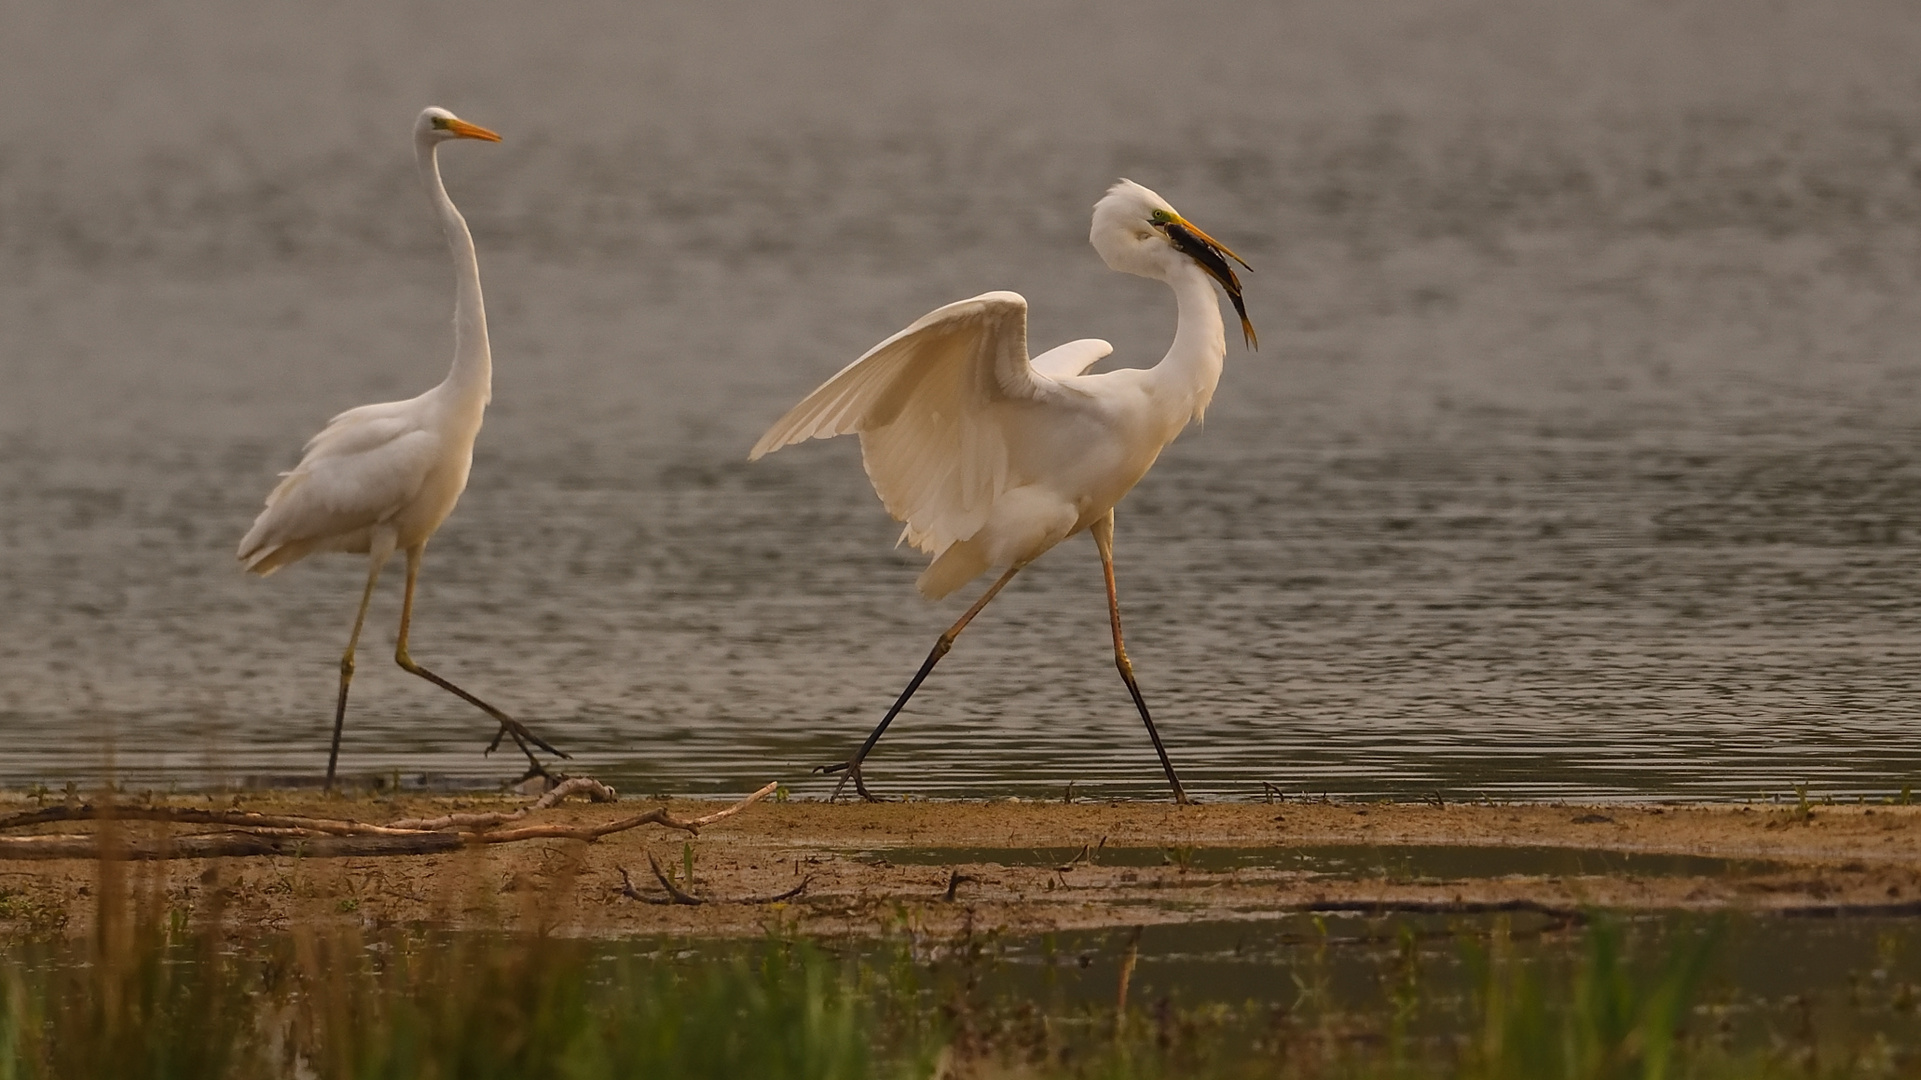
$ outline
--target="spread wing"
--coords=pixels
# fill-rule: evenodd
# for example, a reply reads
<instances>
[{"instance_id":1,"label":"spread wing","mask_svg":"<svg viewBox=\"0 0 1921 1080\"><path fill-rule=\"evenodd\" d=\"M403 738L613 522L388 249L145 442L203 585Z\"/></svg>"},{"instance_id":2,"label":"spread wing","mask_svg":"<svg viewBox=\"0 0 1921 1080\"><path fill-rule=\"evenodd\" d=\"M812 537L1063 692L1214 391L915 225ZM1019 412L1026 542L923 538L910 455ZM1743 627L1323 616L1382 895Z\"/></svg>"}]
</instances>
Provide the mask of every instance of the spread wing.
<instances>
[{"instance_id":1,"label":"spread wing","mask_svg":"<svg viewBox=\"0 0 1921 1080\"><path fill-rule=\"evenodd\" d=\"M1026 301L1013 292L992 292L936 309L870 350L810 394L771 427L750 452L750 460L805 439L859 433L867 474L890 514L907 524L902 539L935 554L980 530L996 497L1010 486L1004 423L1007 408L1075 393L1029 364L1026 344Z\"/></svg>"},{"instance_id":2,"label":"spread wing","mask_svg":"<svg viewBox=\"0 0 1921 1080\"><path fill-rule=\"evenodd\" d=\"M360 549L368 529L389 520L413 500L435 460L439 439L423 427L415 400L364 406L340 414L308 442L300 464L286 474L266 499L266 506L240 544L237 555L253 572L268 573L315 550Z\"/></svg>"}]
</instances>

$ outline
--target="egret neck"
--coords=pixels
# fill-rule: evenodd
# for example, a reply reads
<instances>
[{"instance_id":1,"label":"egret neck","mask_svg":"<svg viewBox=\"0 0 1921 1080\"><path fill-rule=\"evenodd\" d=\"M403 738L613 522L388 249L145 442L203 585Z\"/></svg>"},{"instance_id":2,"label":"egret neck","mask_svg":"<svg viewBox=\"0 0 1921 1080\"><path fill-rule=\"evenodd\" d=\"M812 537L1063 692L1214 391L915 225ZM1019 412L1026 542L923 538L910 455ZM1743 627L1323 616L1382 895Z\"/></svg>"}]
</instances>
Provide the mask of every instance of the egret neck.
<instances>
[{"instance_id":1,"label":"egret neck","mask_svg":"<svg viewBox=\"0 0 1921 1080\"><path fill-rule=\"evenodd\" d=\"M453 261L457 288L455 318L455 356L449 375L442 385L452 396L454 401L472 411L476 422L491 397L491 357L475 247L466 223L446 192L437 163L437 141L423 135L416 140L416 160L420 178L441 219Z\"/></svg>"},{"instance_id":2,"label":"egret neck","mask_svg":"<svg viewBox=\"0 0 1921 1080\"><path fill-rule=\"evenodd\" d=\"M1224 325L1212 279L1196 264L1183 258L1165 279L1177 298L1178 318L1175 338L1164 358L1148 372L1155 402L1167 410L1166 420L1176 433L1191 419L1200 420L1210 402L1223 369L1225 353Z\"/></svg>"}]
</instances>

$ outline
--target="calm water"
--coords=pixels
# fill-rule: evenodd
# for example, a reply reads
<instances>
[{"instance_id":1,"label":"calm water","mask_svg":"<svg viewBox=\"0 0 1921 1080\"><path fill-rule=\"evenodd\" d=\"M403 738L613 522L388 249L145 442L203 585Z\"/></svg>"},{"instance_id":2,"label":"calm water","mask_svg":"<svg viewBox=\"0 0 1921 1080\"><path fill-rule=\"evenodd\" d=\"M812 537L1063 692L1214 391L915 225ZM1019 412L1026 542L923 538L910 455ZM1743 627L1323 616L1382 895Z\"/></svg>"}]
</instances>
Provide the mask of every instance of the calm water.
<instances>
[{"instance_id":1,"label":"calm water","mask_svg":"<svg viewBox=\"0 0 1921 1080\"><path fill-rule=\"evenodd\" d=\"M443 166L478 240L496 350L496 389L467 496L429 550L413 653L578 753L577 767L635 791L743 791L773 778L822 794L805 769L849 752L965 601L929 608L846 439L744 462L757 433L822 377L934 305L996 287L1030 297L1036 347L1094 334L1116 342L1118 364L1152 363L1173 331L1165 288L1108 272L1084 241L1088 207L1117 174L1144 181L1247 257L1260 354L1233 351L1214 406L1119 509L1118 559L1132 654L1189 786L1213 798L1286 791L1582 799L1888 793L1921 779L1921 455L1921 87L1912 74L1921 16L1898 4L1782 5L1713 0L1620 15L1614 4L1191 5L974 5L944 13L860 3L805 19L758 0L643 14L610 2L530 16L484 5L343 5L332 15L240 4L8 6L0 20L0 409L0 784L89 780L107 767L143 785L317 776L324 763L335 670L365 568L339 555L251 581L230 556L265 492L310 432L345 406L412 395L441 378L449 353L450 271L408 159L407 123L430 100L504 132L508 143L449 147ZM872 784L894 794L1155 795L1159 772L1111 663L1094 546L1079 537L1034 566L965 636L869 764ZM343 752L349 772L488 784L517 771L477 752L491 732L475 712L386 663L398 590L377 602Z\"/></svg>"}]
</instances>

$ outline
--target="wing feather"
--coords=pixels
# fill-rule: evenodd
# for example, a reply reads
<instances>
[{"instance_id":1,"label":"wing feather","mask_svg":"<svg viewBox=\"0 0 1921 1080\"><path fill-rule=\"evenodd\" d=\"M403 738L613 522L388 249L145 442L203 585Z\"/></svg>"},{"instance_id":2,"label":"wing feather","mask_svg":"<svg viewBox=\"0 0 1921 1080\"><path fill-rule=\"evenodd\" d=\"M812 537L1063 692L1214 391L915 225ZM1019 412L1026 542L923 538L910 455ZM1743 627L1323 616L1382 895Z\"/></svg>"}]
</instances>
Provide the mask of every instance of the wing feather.
<instances>
[{"instance_id":1,"label":"wing feather","mask_svg":"<svg viewBox=\"0 0 1921 1080\"><path fill-rule=\"evenodd\" d=\"M1105 340L1089 338L1068 342L1033 358L1030 363L1035 371L1045 377L1057 380L1079 376L1095 363L1113 352L1113 346Z\"/></svg>"},{"instance_id":2,"label":"wing feather","mask_svg":"<svg viewBox=\"0 0 1921 1080\"><path fill-rule=\"evenodd\" d=\"M309 441L299 465L285 474L266 499L266 506L240 543L236 556L261 573L317 550L357 549L367 530L390 519L415 498L437 458L438 438L421 424L417 410L399 409L409 401L360 407L341 414Z\"/></svg>"},{"instance_id":3,"label":"wing feather","mask_svg":"<svg viewBox=\"0 0 1921 1080\"><path fill-rule=\"evenodd\" d=\"M902 540L934 555L981 529L996 497L1010 486L1008 449L1004 427L1008 408L1070 392L1028 362L1026 335L1027 302L1015 292L992 292L936 309L870 350L802 400L766 432L750 452L750 461L796 441L859 433L866 471L889 513L906 524Z\"/></svg>"},{"instance_id":4,"label":"wing feather","mask_svg":"<svg viewBox=\"0 0 1921 1080\"><path fill-rule=\"evenodd\" d=\"M322 429L309 439L303 448L303 462L318 453L350 454L366 448L371 448L391 439L403 428L411 424L410 417L416 414L421 406L418 398L404 401L378 403L355 407L336 415Z\"/></svg>"}]
</instances>

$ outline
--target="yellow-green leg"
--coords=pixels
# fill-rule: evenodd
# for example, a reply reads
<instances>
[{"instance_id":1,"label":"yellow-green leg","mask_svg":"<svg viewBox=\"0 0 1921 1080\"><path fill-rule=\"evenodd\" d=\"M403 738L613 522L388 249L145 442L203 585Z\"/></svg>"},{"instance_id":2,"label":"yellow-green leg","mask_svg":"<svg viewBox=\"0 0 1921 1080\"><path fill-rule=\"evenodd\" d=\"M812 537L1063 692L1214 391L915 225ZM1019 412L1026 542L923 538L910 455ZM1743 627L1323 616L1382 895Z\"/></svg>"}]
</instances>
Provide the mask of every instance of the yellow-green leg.
<instances>
[{"instance_id":1,"label":"yellow-green leg","mask_svg":"<svg viewBox=\"0 0 1921 1080\"><path fill-rule=\"evenodd\" d=\"M485 712L500 724L500 730L487 748L489 754L497 747L503 735L511 735L530 763L530 774L553 778L529 747L529 742L564 759L571 756L553 747L511 716L412 660L408 650L411 615L417 578L424 546L415 546L406 551L407 565L403 604L395 655L396 662L404 669L454 694Z\"/></svg>"},{"instance_id":2,"label":"yellow-green leg","mask_svg":"<svg viewBox=\"0 0 1921 1080\"><path fill-rule=\"evenodd\" d=\"M328 792L334 791L338 753L341 742L350 684L355 668L355 651L378 579L387 556L378 552L371 558L368 576L350 638L340 663L340 674L335 721L326 775L325 787Z\"/></svg>"}]
</instances>

